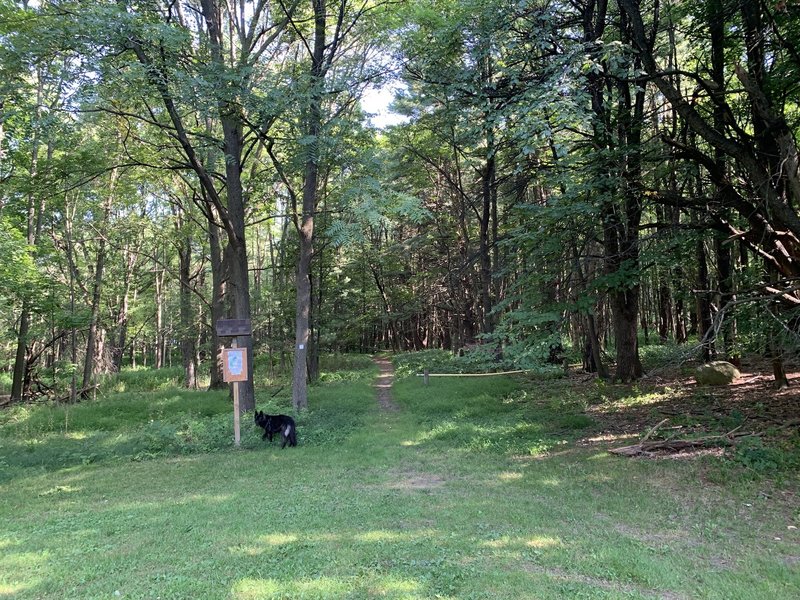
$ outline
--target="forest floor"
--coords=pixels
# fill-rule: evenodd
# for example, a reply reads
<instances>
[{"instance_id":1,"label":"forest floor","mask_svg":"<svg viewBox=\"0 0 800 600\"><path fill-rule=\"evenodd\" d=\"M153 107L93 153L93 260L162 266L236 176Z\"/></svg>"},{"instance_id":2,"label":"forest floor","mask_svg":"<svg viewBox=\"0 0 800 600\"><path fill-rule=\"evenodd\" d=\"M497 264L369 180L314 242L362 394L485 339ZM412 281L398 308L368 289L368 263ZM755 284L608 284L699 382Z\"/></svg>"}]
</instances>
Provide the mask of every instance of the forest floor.
<instances>
[{"instance_id":1,"label":"forest floor","mask_svg":"<svg viewBox=\"0 0 800 600\"><path fill-rule=\"evenodd\" d=\"M589 400L586 412L598 425L598 431L581 441L582 444L609 447L637 438L658 425L656 437L674 439L723 434L733 431L740 435L746 433L775 441L795 434L800 426L800 372L788 373L790 387L783 389L775 389L770 365L762 361L749 361L740 370L741 376L728 386L699 386L689 368L662 369L632 385L605 385L592 375L573 373L568 379L568 387ZM722 454L723 448L695 448L678 451L658 451L650 453L650 457L687 458L701 454Z\"/></svg>"}]
</instances>

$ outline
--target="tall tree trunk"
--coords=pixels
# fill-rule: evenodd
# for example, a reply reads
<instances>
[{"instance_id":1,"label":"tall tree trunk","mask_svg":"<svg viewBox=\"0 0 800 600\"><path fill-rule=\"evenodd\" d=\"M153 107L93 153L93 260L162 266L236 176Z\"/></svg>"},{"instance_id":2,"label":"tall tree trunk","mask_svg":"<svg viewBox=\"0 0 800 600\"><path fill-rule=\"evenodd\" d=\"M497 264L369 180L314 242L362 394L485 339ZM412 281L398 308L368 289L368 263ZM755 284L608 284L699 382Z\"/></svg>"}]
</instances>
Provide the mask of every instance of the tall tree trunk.
<instances>
[{"instance_id":1,"label":"tall tree trunk","mask_svg":"<svg viewBox=\"0 0 800 600\"><path fill-rule=\"evenodd\" d=\"M491 249L492 217L496 217L496 173L497 169L496 158L495 132L491 120L494 109L492 101L487 99L487 106L483 115L483 124L486 147L486 155L482 178L482 209L480 215L479 243L481 281L481 325L482 333L488 334L494 332L494 324L492 292L492 254ZM482 81L484 85L491 87L493 78L493 66L490 52L486 51L486 56L482 61Z\"/></svg>"},{"instance_id":2,"label":"tall tree trunk","mask_svg":"<svg viewBox=\"0 0 800 600\"><path fill-rule=\"evenodd\" d=\"M17 346L12 377L11 401L20 401L24 399L24 385L27 373L26 354L27 356L27 343L31 319L29 303L27 299L23 300L17 333Z\"/></svg>"},{"instance_id":3,"label":"tall tree trunk","mask_svg":"<svg viewBox=\"0 0 800 600\"><path fill-rule=\"evenodd\" d=\"M184 373L184 384L186 388L193 389L197 388L195 356L196 358L194 327L192 317L190 272L191 268L191 238L187 236L182 242L179 250L180 308L180 331L182 362Z\"/></svg>"},{"instance_id":4,"label":"tall tree trunk","mask_svg":"<svg viewBox=\"0 0 800 600\"><path fill-rule=\"evenodd\" d=\"M12 401L21 401L28 393L26 382L28 373L28 366L26 361L28 336L31 322L31 309L29 300L24 297L22 305L17 334L17 345L12 376L12 384L10 397ZM34 248L39 237L41 225L41 213L44 209L43 200L36 197L36 193L32 191L27 194L27 242L29 247ZM39 161L39 126L34 126L31 154L31 163L29 171L30 181L37 180ZM36 112L33 118L38 122L39 114L39 108L42 104L44 80L41 68L37 68ZM52 145L48 143L48 157L52 151Z\"/></svg>"},{"instance_id":5,"label":"tall tree trunk","mask_svg":"<svg viewBox=\"0 0 800 600\"><path fill-rule=\"evenodd\" d=\"M154 286L156 313L155 330L155 350L154 365L155 369L160 369L164 367L163 346L162 341L164 337L164 319L163 315L164 309L164 299L165 293L164 289L165 269L157 269L155 275Z\"/></svg>"},{"instance_id":6,"label":"tall tree trunk","mask_svg":"<svg viewBox=\"0 0 800 600\"><path fill-rule=\"evenodd\" d=\"M707 16L711 45L711 77L714 84L715 101L713 115L713 125L719 131L724 131L726 126L724 105L726 92L725 65L725 12L722 0L711 0L708 4L708 12ZM735 299L731 250L719 234L714 239L714 249L716 257L718 286L720 294L720 327L726 360L732 361L739 366L740 361L736 355L735 346L736 322L727 305ZM714 149L715 169L727 177L726 155L718 147ZM717 187L716 194L720 196L725 192ZM730 218L725 214L726 221Z\"/></svg>"},{"instance_id":7,"label":"tall tree trunk","mask_svg":"<svg viewBox=\"0 0 800 600\"><path fill-rule=\"evenodd\" d=\"M302 199L302 212L299 225L299 252L296 287L297 285L295 336L295 359L293 379L293 406L295 410L302 410L308 407L307 390L307 358L310 331L309 324L311 305L311 261L313 253L314 216L316 208L319 171L319 139L322 122L322 87L324 76L324 59L326 32L326 9L324 0L312 0L315 27L314 42L311 69L311 90L307 115L306 134L310 142L307 147L308 154L305 165Z\"/></svg>"},{"instance_id":8,"label":"tall tree trunk","mask_svg":"<svg viewBox=\"0 0 800 600\"><path fill-rule=\"evenodd\" d=\"M223 134L227 201L227 217L224 221L229 244L230 270L229 289L233 304L234 315L236 319L251 320L251 312L247 247L245 233L245 200L241 177L243 145L243 118L241 106L226 99L218 99L218 107ZM220 8L217 0L202 0L203 15L207 25L212 61L221 73L229 71L223 51L224 36L220 20ZM252 336L239 336L239 347L245 348L248 359L248 379L239 385L239 403L241 413L255 410L255 399L253 377L253 347ZM213 184L204 186L209 194L217 194Z\"/></svg>"},{"instance_id":9,"label":"tall tree trunk","mask_svg":"<svg viewBox=\"0 0 800 600\"><path fill-rule=\"evenodd\" d=\"M659 287L658 292L659 324L659 338L661 343L666 343L673 328L672 317L673 319L672 302L672 296L669 281L668 273L660 272L658 276Z\"/></svg>"},{"instance_id":10,"label":"tall tree trunk","mask_svg":"<svg viewBox=\"0 0 800 600\"><path fill-rule=\"evenodd\" d=\"M99 232L99 238L97 250L92 292L91 316L88 330L82 382L82 397L87 398L96 370L97 349L101 299L106 257L106 239L114 193L119 172L115 167L111 173L108 193L103 203L102 212L102 220L98 228Z\"/></svg>"},{"instance_id":11,"label":"tall tree trunk","mask_svg":"<svg viewBox=\"0 0 800 600\"><path fill-rule=\"evenodd\" d=\"M219 238L220 230L214 218L208 218L208 235L212 278L211 321L210 334L211 346L210 382L209 389L223 389L228 386L223 380L222 367L220 358L223 347L222 339L217 336L215 323L224 317L224 301L226 276L224 272L224 262ZM213 208L209 207L213 215Z\"/></svg>"},{"instance_id":12,"label":"tall tree trunk","mask_svg":"<svg viewBox=\"0 0 800 600\"><path fill-rule=\"evenodd\" d=\"M496 169L496 161L493 153L495 149L490 146L488 150L491 154L487 159L484 169L482 188L482 211L480 221L479 246L480 258L481 282L481 325L482 333L491 333L494 329L492 312L492 270L490 246L490 230L492 211L492 197L495 185ZM488 142L492 143L493 135L488 132L487 137Z\"/></svg>"},{"instance_id":13,"label":"tall tree trunk","mask_svg":"<svg viewBox=\"0 0 800 600\"><path fill-rule=\"evenodd\" d=\"M716 354L714 336L711 330L713 322L711 310L711 294L706 252L704 240L701 235L696 244L696 252L698 268L697 287L698 285L697 302L698 335L702 343L702 358L705 363L713 359Z\"/></svg>"},{"instance_id":14,"label":"tall tree trunk","mask_svg":"<svg viewBox=\"0 0 800 600\"><path fill-rule=\"evenodd\" d=\"M129 297L132 280L130 269L126 270L123 292L119 300L119 305L116 322L115 331L112 341L113 345L112 352L112 367L113 371L117 372L121 371L122 367L124 351L127 343L127 334L129 317L130 303ZM130 265L129 257L124 258L128 265ZM125 253L129 256L135 256L135 253Z\"/></svg>"}]
</instances>

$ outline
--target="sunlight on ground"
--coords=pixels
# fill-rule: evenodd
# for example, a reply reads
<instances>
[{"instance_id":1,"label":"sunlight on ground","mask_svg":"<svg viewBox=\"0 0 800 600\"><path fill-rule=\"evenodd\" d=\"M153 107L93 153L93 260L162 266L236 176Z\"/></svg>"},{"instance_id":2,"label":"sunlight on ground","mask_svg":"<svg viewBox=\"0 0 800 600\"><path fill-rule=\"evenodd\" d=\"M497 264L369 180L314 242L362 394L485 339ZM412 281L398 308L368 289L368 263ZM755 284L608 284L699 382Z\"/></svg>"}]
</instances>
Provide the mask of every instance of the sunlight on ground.
<instances>
[{"instance_id":1,"label":"sunlight on ground","mask_svg":"<svg viewBox=\"0 0 800 600\"><path fill-rule=\"evenodd\" d=\"M358 543L398 543L409 542L429 535L429 532L421 530L413 532L398 532L379 529L362 533L345 536L333 533L325 533L313 535L300 535L284 533L277 533L261 535L252 544L240 544L227 548L231 554L241 556L258 556L284 546L300 542L312 544L337 543L344 541L349 544Z\"/></svg>"},{"instance_id":2,"label":"sunlight on ground","mask_svg":"<svg viewBox=\"0 0 800 600\"><path fill-rule=\"evenodd\" d=\"M353 597L354 583L351 577L346 580L327 577L320 578L281 581L274 579L256 579L250 578L241 580L235 584L231 591L231 597L241 600L273 598L282 598L309 597L318 598L341 597ZM373 581L364 581L366 589L362 589L366 597L401 597L407 600L420 600L428 596L421 594L420 584L414 579L385 576Z\"/></svg>"},{"instance_id":3,"label":"sunlight on ground","mask_svg":"<svg viewBox=\"0 0 800 600\"><path fill-rule=\"evenodd\" d=\"M297 542L301 539L295 534L268 534L259 537L256 541L256 545L242 545L232 546L228 548L229 552L234 555L245 556L257 556L263 554L269 547L279 547Z\"/></svg>"},{"instance_id":4,"label":"sunlight on ground","mask_svg":"<svg viewBox=\"0 0 800 600\"><path fill-rule=\"evenodd\" d=\"M70 431L72 432L65 433L64 436L66 439L77 440L84 440L89 437L88 433L84 431Z\"/></svg>"},{"instance_id":5,"label":"sunlight on ground","mask_svg":"<svg viewBox=\"0 0 800 600\"><path fill-rule=\"evenodd\" d=\"M555 477L551 477L547 478L543 478L539 480L539 484L546 486L553 487L558 487L562 485L562 481Z\"/></svg>"},{"instance_id":6,"label":"sunlight on ground","mask_svg":"<svg viewBox=\"0 0 800 600\"><path fill-rule=\"evenodd\" d=\"M43 497L60 494L79 492L83 488L66 485L59 485L42 492L37 495ZM0 548L2 548L2 543L0 543Z\"/></svg>"},{"instance_id":7,"label":"sunlight on ground","mask_svg":"<svg viewBox=\"0 0 800 600\"><path fill-rule=\"evenodd\" d=\"M299 539L297 535L291 534L268 534L259 537L258 541L267 545L278 546L298 541Z\"/></svg>"},{"instance_id":8,"label":"sunlight on ground","mask_svg":"<svg viewBox=\"0 0 800 600\"><path fill-rule=\"evenodd\" d=\"M633 434L604 434L598 436L590 437L585 439L586 442L593 443L615 441L622 441L627 440L638 437L637 435Z\"/></svg>"},{"instance_id":9,"label":"sunlight on ground","mask_svg":"<svg viewBox=\"0 0 800 600\"><path fill-rule=\"evenodd\" d=\"M419 446L420 442L412 440L406 440L401 442L401 446L410 447L415 446Z\"/></svg>"},{"instance_id":10,"label":"sunlight on ground","mask_svg":"<svg viewBox=\"0 0 800 600\"><path fill-rule=\"evenodd\" d=\"M0 583L0 597L12 597L17 594L22 592L32 587L40 580L38 580L35 582L32 581L25 584L15 583Z\"/></svg>"},{"instance_id":11,"label":"sunlight on ground","mask_svg":"<svg viewBox=\"0 0 800 600\"><path fill-rule=\"evenodd\" d=\"M562 541L557 538L546 536L535 536L531 538L519 538L503 537L498 539L485 542L481 545L495 549L504 549L523 546L531 548L542 549L556 547L562 545Z\"/></svg>"},{"instance_id":12,"label":"sunlight on ground","mask_svg":"<svg viewBox=\"0 0 800 600\"><path fill-rule=\"evenodd\" d=\"M557 538L550 537L546 536L537 536L530 539L525 542L526 546L540 549L559 546L563 543Z\"/></svg>"},{"instance_id":13,"label":"sunlight on ground","mask_svg":"<svg viewBox=\"0 0 800 600\"><path fill-rule=\"evenodd\" d=\"M634 393L632 395L620 398L611 402L605 403L596 409L600 412L613 412L634 406L644 406L664 402L670 399L674 395L671 393L654 392L649 394Z\"/></svg>"},{"instance_id":14,"label":"sunlight on ground","mask_svg":"<svg viewBox=\"0 0 800 600\"><path fill-rule=\"evenodd\" d=\"M42 582L42 578L31 575L35 573L41 573L46 571L47 560L47 553L34 553L30 552L10 553L6 550L7 545L0 546L4 551L0 558L0 598L12 597L36 586Z\"/></svg>"},{"instance_id":15,"label":"sunlight on ground","mask_svg":"<svg viewBox=\"0 0 800 600\"><path fill-rule=\"evenodd\" d=\"M382 530L376 530L354 536L355 541L368 542L404 541L413 539L413 536L406 533L401 533Z\"/></svg>"},{"instance_id":16,"label":"sunlight on ground","mask_svg":"<svg viewBox=\"0 0 800 600\"><path fill-rule=\"evenodd\" d=\"M7 554L0 559L0 565L3 568L9 568L11 572L21 569L31 570L40 568L45 564L49 554L48 550L41 553L23 552Z\"/></svg>"},{"instance_id":17,"label":"sunlight on ground","mask_svg":"<svg viewBox=\"0 0 800 600\"><path fill-rule=\"evenodd\" d=\"M234 500L234 495L230 494L194 494L186 498L186 500L181 502L181 504L198 502L202 502L208 504L222 504L230 502Z\"/></svg>"},{"instance_id":18,"label":"sunlight on ground","mask_svg":"<svg viewBox=\"0 0 800 600\"><path fill-rule=\"evenodd\" d=\"M274 579L244 579L235 584L231 592L231 597L239 599L261 599L269 597L287 598L300 597L307 595L313 595L319 597L323 597L346 594L350 588L349 584L337 579L326 577L321 577L313 579L281 581Z\"/></svg>"},{"instance_id":19,"label":"sunlight on ground","mask_svg":"<svg viewBox=\"0 0 800 600\"><path fill-rule=\"evenodd\" d=\"M390 593L394 594L402 592L406 594L410 594L420 589L420 585L416 581L409 579L403 579L389 576L373 587L372 591L376 593L375 595L385 595ZM407 598L416 598L419 596L404 596Z\"/></svg>"},{"instance_id":20,"label":"sunlight on ground","mask_svg":"<svg viewBox=\"0 0 800 600\"><path fill-rule=\"evenodd\" d=\"M162 509L165 504L177 506L182 506L196 504L204 504L208 506L228 503L234 500L233 494L192 494L180 498L176 498L169 502L162 499L145 500L129 502L121 502L114 504L114 508L121 511L153 510L158 511Z\"/></svg>"},{"instance_id":21,"label":"sunlight on ground","mask_svg":"<svg viewBox=\"0 0 800 600\"><path fill-rule=\"evenodd\" d=\"M597 460L608 459L610 456L610 454L606 452L600 452L598 453L593 455L587 458L587 460Z\"/></svg>"},{"instance_id":22,"label":"sunlight on ground","mask_svg":"<svg viewBox=\"0 0 800 600\"><path fill-rule=\"evenodd\" d=\"M514 481L523 479L523 474L519 472L510 472L506 471L500 473L497 478L503 481Z\"/></svg>"}]
</instances>

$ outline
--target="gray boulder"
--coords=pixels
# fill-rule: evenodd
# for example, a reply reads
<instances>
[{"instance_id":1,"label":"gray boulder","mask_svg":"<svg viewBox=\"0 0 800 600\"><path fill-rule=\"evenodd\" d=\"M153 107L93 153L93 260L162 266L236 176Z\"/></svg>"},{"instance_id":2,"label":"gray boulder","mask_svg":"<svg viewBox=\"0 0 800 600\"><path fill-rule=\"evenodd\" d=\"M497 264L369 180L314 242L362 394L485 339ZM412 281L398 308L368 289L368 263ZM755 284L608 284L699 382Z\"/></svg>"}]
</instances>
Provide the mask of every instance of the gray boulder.
<instances>
[{"instance_id":1,"label":"gray boulder","mask_svg":"<svg viewBox=\"0 0 800 600\"><path fill-rule=\"evenodd\" d=\"M734 380L740 376L739 370L731 363L724 361L715 361L699 366L695 371L695 379L699 385L721 386L731 384Z\"/></svg>"}]
</instances>

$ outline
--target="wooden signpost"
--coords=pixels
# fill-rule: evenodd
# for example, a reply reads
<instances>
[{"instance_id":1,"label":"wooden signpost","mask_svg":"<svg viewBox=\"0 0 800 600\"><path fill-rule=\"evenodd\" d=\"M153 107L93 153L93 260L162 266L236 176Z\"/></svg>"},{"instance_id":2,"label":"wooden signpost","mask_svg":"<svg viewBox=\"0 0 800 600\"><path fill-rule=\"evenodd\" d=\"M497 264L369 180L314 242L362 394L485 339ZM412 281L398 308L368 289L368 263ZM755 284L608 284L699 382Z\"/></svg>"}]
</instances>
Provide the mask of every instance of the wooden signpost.
<instances>
[{"instance_id":1,"label":"wooden signpost","mask_svg":"<svg viewBox=\"0 0 800 600\"><path fill-rule=\"evenodd\" d=\"M232 346L222 350L223 381L232 383L233 389L234 411L234 442L237 448L240 444L240 418L239 395L239 382L248 381L248 361L246 348L238 348L238 336L248 336L252 334L251 321L246 319L217 320L216 327L217 335L221 337L233 337Z\"/></svg>"}]
</instances>

